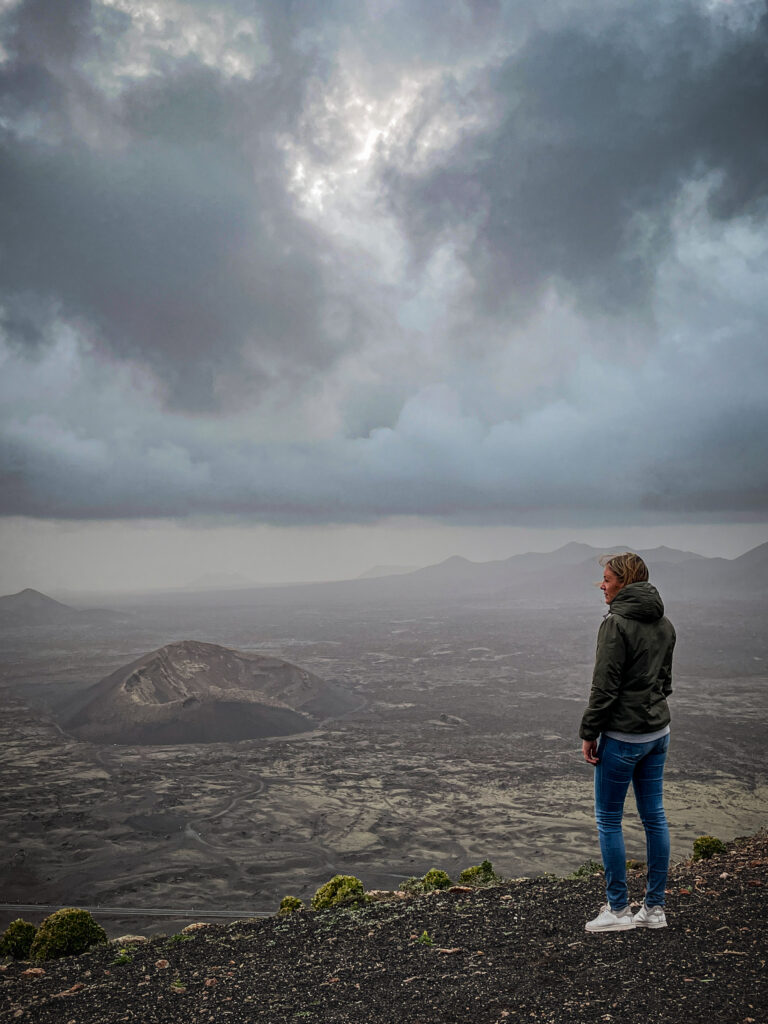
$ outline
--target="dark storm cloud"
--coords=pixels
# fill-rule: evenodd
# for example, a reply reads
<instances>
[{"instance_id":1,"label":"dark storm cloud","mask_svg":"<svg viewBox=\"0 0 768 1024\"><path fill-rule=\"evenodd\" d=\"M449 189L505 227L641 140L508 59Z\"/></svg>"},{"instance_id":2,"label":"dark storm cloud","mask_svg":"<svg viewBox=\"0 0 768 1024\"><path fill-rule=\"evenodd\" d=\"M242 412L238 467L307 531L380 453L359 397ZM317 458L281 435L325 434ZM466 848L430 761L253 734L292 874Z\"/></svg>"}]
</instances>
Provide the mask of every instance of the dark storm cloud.
<instances>
[{"instance_id":1,"label":"dark storm cloud","mask_svg":"<svg viewBox=\"0 0 768 1024\"><path fill-rule=\"evenodd\" d=\"M97 46L87 3L61 3L50 20L44 15L50 4L26 3L11 15L4 42L13 57L4 67L7 127L0 151L0 188L4 305L12 308L30 294L68 320L79 321L97 347L150 366L167 391L171 405L193 409L215 407L220 373L247 374L252 388L265 387L275 372L300 377L330 363L347 344L362 312L344 273L343 260L308 223L297 216L285 183L288 175L277 138L298 119L308 75L318 76L321 60L295 50L286 39L286 13L265 19L274 34L268 63L254 79L229 78L191 58L175 61L165 57L163 75L149 75L109 101L84 75L82 61Z\"/></svg>"},{"instance_id":2,"label":"dark storm cloud","mask_svg":"<svg viewBox=\"0 0 768 1024\"><path fill-rule=\"evenodd\" d=\"M768 17L738 24L715 5L653 0L643 4L429 0L416 4L354 0L132 4L129 14L93 3L27 0L5 14L0 90L0 385L4 439L0 449L0 514L85 519L228 514L272 523L367 522L389 515L430 515L465 522L608 522L631 517L763 515L768 501L765 246L768 180Z\"/></svg>"},{"instance_id":3,"label":"dark storm cloud","mask_svg":"<svg viewBox=\"0 0 768 1024\"><path fill-rule=\"evenodd\" d=\"M715 174L709 208L716 217L727 218L746 213L765 218L768 189L768 137L764 117L768 106L768 13L750 30L716 19L699 4L666 2L578 11L568 24L532 32L520 50L479 79L473 93L459 100L449 80L439 103L421 113L414 135L402 141L402 159L395 157L383 171L383 184L419 252L425 253L453 236L471 274L479 306L508 304L518 314L529 311L543 286L552 283L575 296L588 308L624 313L643 310L670 238L670 212L684 182ZM426 132L457 101L470 113L473 105L493 106L495 117L464 137L418 174L407 165L419 132Z\"/></svg>"}]
</instances>

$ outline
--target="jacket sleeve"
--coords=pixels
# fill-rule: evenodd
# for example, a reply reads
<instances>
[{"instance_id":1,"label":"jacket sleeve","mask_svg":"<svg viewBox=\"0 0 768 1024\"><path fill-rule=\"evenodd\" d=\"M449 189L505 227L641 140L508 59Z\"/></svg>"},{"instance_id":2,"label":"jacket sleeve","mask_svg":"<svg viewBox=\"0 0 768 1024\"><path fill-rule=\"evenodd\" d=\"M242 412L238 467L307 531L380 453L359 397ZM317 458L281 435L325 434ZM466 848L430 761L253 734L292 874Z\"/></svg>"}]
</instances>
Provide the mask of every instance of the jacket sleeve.
<instances>
[{"instance_id":1,"label":"jacket sleeve","mask_svg":"<svg viewBox=\"0 0 768 1024\"><path fill-rule=\"evenodd\" d=\"M615 617L609 614L601 624L598 634L596 657L590 696L588 706L583 715L579 733L579 737L587 741L597 739L610 718L612 708L619 695L626 655L625 642Z\"/></svg>"},{"instance_id":2,"label":"jacket sleeve","mask_svg":"<svg viewBox=\"0 0 768 1024\"><path fill-rule=\"evenodd\" d=\"M672 664L673 652L676 640L675 632L670 622L671 638L666 651L660 674L660 679L662 687L662 691L665 698L669 696L672 692Z\"/></svg>"}]
</instances>

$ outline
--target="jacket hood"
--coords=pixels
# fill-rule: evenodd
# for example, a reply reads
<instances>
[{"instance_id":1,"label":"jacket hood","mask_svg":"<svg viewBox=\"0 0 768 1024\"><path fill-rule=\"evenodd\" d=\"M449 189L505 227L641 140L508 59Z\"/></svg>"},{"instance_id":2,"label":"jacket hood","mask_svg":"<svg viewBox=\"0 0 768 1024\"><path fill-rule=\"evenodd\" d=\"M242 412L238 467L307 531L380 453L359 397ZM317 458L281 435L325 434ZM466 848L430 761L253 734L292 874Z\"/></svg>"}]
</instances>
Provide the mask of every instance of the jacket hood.
<instances>
[{"instance_id":1,"label":"jacket hood","mask_svg":"<svg viewBox=\"0 0 768 1024\"><path fill-rule=\"evenodd\" d=\"M620 615L626 618L647 622L657 621L664 616L664 606L661 598L656 588L648 582L636 582L623 587L616 595L610 605L610 613Z\"/></svg>"}]
</instances>

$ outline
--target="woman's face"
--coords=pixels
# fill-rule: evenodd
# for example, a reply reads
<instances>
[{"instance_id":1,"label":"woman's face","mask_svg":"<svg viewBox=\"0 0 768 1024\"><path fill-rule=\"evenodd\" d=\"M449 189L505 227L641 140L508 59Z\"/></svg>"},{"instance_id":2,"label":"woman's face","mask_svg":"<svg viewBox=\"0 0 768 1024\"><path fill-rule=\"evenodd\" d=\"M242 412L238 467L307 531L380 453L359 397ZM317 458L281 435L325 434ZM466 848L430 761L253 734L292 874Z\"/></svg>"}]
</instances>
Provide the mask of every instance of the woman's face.
<instances>
[{"instance_id":1,"label":"woman's face","mask_svg":"<svg viewBox=\"0 0 768 1024\"><path fill-rule=\"evenodd\" d=\"M619 577L607 566L604 568L603 579L600 588L604 594L606 603L610 604L616 595L622 587Z\"/></svg>"}]
</instances>

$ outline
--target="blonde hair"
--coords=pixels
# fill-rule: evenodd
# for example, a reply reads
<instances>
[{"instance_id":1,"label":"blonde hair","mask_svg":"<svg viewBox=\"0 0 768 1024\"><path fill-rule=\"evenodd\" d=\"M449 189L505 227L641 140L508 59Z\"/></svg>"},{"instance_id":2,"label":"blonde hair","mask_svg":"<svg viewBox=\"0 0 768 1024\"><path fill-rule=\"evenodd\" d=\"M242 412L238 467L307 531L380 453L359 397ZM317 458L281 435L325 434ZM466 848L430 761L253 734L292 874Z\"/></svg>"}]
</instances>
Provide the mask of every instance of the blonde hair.
<instances>
[{"instance_id":1,"label":"blonde hair","mask_svg":"<svg viewBox=\"0 0 768 1024\"><path fill-rule=\"evenodd\" d=\"M602 556L599 561L602 566L609 569L619 580L623 587L635 582L648 581L649 577L647 566L639 555L631 552L625 552L619 554Z\"/></svg>"}]
</instances>

